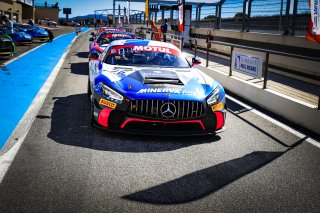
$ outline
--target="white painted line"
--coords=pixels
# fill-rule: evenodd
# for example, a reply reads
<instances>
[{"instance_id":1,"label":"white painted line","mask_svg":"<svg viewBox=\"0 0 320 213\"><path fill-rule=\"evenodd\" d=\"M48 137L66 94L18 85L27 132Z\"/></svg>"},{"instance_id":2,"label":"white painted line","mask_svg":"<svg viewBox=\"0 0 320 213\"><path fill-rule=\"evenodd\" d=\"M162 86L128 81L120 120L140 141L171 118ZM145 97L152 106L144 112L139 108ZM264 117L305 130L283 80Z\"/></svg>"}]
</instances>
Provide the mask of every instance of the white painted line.
<instances>
[{"instance_id":1,"label":"white painted line","mask_svg":"<svg viewBox=\"0 0 320 213\"><path fill-rule=\"evenodd\" d=\"M253 113L271 122L280 127L293 134L302 139L306 137L307 138L306 141L311 144L319 148L320 148L320 142L319 142L300 132L278 121L263 113L244 103L234 98L229 95L226 95L227 98L236 103L249 110Z\"/></svg>"},{"instance_id":2,"label":"white painted line","mask_svg":"<svg viewBox=\"0 0 320 213\"><path fill-rule=\"evenodd\" d=\"M34 121L36 116L41 108L59 72L66 57L70 50L72 45L77 37L75 37L71 42L57 64L44 84L34 99L26 112L9 138L5 144L10 140L14 140L15 138L19 138L18 142L15 143L7 152L0 156L0 185L16 155L22 144L31 126Z\"/></svg>"},{"instance_id":3,"label":"white painted line","mask_svg":"<svg viewBox=\"0 0 320 213\"><path fill-rule=\"evenodd\" d=\"M1 156L0 157L0 184L2 183L3 179L5 176L8 170L16 155L21 146L21 145L25 138L27 134L27 132L25 132L25 133L19 140L10 150Z\"/></svg>"}]
</instances>

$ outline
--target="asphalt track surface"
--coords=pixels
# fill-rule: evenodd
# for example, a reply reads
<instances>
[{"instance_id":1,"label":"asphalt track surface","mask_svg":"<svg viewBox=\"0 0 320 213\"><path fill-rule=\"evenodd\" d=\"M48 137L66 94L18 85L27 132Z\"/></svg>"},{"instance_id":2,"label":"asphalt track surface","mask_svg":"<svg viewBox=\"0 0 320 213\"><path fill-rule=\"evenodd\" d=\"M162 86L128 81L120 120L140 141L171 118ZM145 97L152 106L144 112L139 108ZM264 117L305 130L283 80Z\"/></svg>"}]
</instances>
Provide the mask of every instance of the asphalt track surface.
<instances>
[{"instance_id":1,"label":"asphalt track surface","mask_svg":"<svg viewBox=\"0 0 320 213\"><path fill-rule=\"evenodd\" d=\"M228 99L227 131L215 136L177 137L162 137L136 136L107 132L90 126L89 103L86 93L88 73L87 53L89 33L78 37L70 51L45 101L0 186L0 212L320 212L320 149L291 133Z\"/></svg>"}]
</instances>

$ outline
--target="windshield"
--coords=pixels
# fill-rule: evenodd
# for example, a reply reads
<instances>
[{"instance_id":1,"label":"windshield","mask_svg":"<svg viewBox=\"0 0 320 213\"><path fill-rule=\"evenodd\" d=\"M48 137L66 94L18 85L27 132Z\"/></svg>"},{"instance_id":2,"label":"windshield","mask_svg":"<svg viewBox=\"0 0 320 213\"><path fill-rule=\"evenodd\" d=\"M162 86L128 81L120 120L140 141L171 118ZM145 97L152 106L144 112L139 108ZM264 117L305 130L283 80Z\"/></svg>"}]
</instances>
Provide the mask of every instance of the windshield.
<instances>
[{"instance_id":1,"label":"windshield","mask_svg":"<svg viewBox=\"0 0 320 213\"><path fill-rule=\"evenodd\" d=\"M115 46L110 48L108 52L104 62L108 64L114 65L129 66L150 66L165 67L186 68L190 67L187 60L180 55L180 51L170 48L165 47L135 46Z\"/></svg>"}]
</instances>

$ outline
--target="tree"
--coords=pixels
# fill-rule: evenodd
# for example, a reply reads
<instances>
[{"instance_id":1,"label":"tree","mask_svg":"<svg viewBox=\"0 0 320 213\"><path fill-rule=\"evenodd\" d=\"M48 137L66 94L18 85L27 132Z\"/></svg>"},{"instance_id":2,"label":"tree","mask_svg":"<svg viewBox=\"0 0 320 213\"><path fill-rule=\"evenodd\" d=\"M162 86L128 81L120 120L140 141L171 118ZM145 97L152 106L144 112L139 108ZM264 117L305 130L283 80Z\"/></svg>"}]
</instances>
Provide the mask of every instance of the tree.
<instances>
[{"instance_id":1,"label":"tree","mask_svg":"<svg viewBox=\"0 0 320 213\"><path fill-rule=\"evenodd\" d=\"M204 16L203 20L208 21L215 21L216 20L216 16L214 15L209 15L205 17Z\"/></svg>"},{"instance_id":2,"label":"tree","mask_svg":"<svg viewBox=\"0 0 320 213\"><path fill-rule=\"evenodd\" d=\"M247 15L242 13L243 12L239 12L235 14L234 18L238 21L242 21L243 17L243 14L246 18Z\"/></svg>"}]
</instances>

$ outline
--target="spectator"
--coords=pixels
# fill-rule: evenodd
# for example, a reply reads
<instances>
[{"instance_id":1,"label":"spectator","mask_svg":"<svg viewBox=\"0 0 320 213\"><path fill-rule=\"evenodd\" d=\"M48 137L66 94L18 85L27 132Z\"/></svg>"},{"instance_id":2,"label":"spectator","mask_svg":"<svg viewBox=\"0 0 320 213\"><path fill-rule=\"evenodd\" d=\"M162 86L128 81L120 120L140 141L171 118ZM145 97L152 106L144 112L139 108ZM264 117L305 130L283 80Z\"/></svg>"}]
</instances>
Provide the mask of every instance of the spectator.
<instances>
[{"instance_id":1,"label":"spectator","mask_svg":"<svg viewBox=\"0 0 320 213\"><path fill-rule=\"evenodd\" d=\"M163 34L163 41L166 42L166 38L167 28L168 27L167 24L167 19L163 20L166 22L161 26L161 30Z\"/></svg>"},{"instance_id":2,"label":"spectator","mask_svg":"<svg viewBox=\"0 0 320 213\"><path fill-rule=\"evenodd\" d=\"M47 29L45 29L48 33L49 40L47 41L52 42L54 38L54 36L51 30Z\"/></svg>"},{"instance_id":3,"label":"spectator","mask_svg":"<svg viewBox=\"0 0 320 213\"><path fill-rule=\"evenodd\" d=\"M79 23L75 23L75 32L77 36L81 31L81 27Z\"/></svg>"},{"instance_id":4,"label":"spectator","mask_svg":"<svg viewBox=\"0 0 320 213\"><path fill-rule=\"evenodd\" d=\"M33 20L31 19L29 19L28 24L32 26L34 26Z\"/></svg>"},{"instance_id":5,"label":"spectator","mask_svg":"<svg viewBox=\"0 0 320 213\"><path fill-rule=\"evenodd\" d=\"M3 15L1 20L4 22L4 25L6 29L6 34L11 35L13 34L13 22L9 20L7 16Z\"/></svg>"},{"instance_id":6,"label":"spectator","mask_svg":"<svg viewBox=\"0 0 320 213\"><path fill-rule=\"evenodd\" d=\"M152 31L152 37L151 35L152 40L156 40L160 41L160 38L157 27L152 19L151 21L150 19L150 23Z\"/></svg>"}]
</instances>

